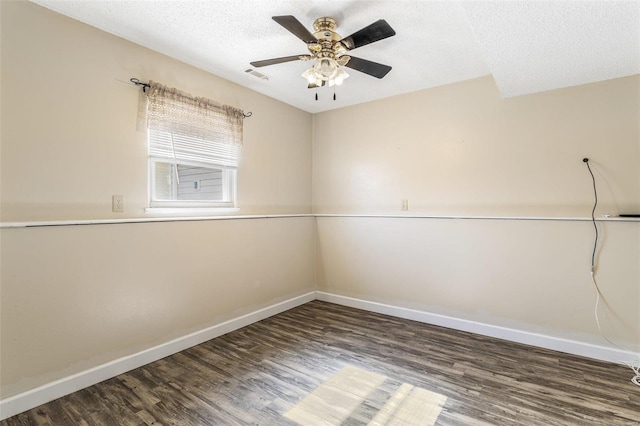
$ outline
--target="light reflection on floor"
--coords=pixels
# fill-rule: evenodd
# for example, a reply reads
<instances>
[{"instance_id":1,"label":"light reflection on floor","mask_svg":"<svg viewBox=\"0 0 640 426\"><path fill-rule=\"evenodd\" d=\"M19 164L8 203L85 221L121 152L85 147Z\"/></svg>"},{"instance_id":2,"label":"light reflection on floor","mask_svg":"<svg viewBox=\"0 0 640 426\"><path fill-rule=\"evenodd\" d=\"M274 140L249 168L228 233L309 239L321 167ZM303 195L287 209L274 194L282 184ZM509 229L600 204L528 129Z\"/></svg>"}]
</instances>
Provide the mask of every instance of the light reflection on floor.
<instances>
[{"instance_id":1,"label":"light reflection on floor","mask_svg":"<svg viewBox=\"0 0 640 426\"><path fill-rule=\"evenodd\" d=\"M288 411L284 415L302 426L311 426L324 425L329 426L340 425L347 419L366 401L370 394L380 387L388 377L351 366L346 366L319 386ZM424 426L434 425L447 399L444 395L403 383L389 397L370 422L369 426Z\"/></svg>"}]
</instances>

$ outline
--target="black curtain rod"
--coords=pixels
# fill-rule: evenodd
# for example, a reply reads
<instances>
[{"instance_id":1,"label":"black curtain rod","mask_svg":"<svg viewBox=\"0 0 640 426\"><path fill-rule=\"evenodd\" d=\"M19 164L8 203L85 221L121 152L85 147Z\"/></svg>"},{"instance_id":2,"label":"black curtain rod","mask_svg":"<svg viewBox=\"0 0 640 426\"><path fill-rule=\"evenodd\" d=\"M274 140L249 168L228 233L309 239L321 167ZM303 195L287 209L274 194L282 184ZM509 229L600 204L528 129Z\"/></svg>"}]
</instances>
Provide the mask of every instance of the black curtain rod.
<instances>
[{"instance_id":1,"label":"black curtain rod","mask_svg":"<svg viewBox=\"0 0 640 426\"><path fill-rule=\"evenodd\" d=\"M150 87L150 83L143 82L136 78L131 78L130 81L131 82L137 86L142 86L143 90L143 92L146 92L146 89ZM247 118L252 116L252 112L243 113L243 118Z\"/></svg>"},{"instance_id":2,"label":"black curtain rod","mask_svg":"<svg viewBox=\"0 0 640 426\"><path fill-rule=\"evenodd\" d=\"M139 79L135 78L131 78L130 81L131 82L136 85L138 86L142 86L143 88L143 92L146 92L146 89L150 87L149 83L141 82Z\"/></svg>"}]
</instances>

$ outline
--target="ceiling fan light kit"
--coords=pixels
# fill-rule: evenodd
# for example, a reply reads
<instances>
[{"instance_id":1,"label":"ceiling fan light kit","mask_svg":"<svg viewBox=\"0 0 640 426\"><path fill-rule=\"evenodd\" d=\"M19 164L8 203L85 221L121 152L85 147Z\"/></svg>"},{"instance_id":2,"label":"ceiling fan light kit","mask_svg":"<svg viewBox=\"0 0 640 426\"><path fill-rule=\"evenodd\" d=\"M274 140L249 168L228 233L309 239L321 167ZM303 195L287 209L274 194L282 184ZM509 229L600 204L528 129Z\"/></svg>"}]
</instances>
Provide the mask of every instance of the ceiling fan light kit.
<instances>
[{"instance_id":1,"label":"ceiling fan light kit","mask_svg":"<svg viewBox=\"0 0 640 426\"><path fill-rule=\"evenodd\" d=\"M341 68L339 62L331 58L321 58L310 68L304 71L301 76L306 79L310 88L316 87L320 87L328 83L329 87L336 85L341 85L344 80L349 77L349 74Z\"/></svg>"},{"instance_id":2,"label":"ceiling fan light kit","mask_svg":"<svg viewBox=\"0 0 640 426\"><path fill-rule=\"evenodd\" d=\"M348 52L359 47L393 36L395 32L384 19L379 20L343 39L335 30L338 25L333 18L323 17L316 19L313 24L314 33L309 32L294 16L287 15L285 16L275 16L271 18L306 43L310 54L298 55L251 62L251 66L258 67L299 60L315 60L315 64L301 74L308 84L308 88L317 88L327 85L331 87L342 84L349 75L342 67L347 67L372 76L381 79L392 69L390 66L350 56Z\"/></svg>"}]
</instances>

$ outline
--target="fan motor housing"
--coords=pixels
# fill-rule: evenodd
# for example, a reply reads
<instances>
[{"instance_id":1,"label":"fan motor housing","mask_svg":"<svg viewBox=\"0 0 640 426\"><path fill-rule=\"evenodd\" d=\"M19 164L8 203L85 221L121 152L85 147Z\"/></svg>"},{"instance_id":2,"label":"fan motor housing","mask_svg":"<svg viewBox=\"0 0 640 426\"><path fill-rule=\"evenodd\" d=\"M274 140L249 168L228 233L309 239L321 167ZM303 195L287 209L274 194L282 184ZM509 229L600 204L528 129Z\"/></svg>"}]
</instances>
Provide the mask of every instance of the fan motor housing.
<instances>
[{"instance_id":1,"label":"fan motor housing","mask_svg":"<svg viewBox=\"0 0 640 426\"><path fill-rule=\"evenodd\" d=\"M343 38L333 30L337 28L337 23L335 19L328 17L322 17L315 20L313 24L313 27L316 32L312 35L318 40L318 45L308 45L309 49L316 58L327 58L336 59L347 51L339 42Z\"/></svg>"},{"instance_id":2,"label":"fan motor housing","mask_svg":"<svg viewBox=\"0 0 640 426\"><path fill-rule=\"evenodd\" d=\"M313 24L313 27L316 32L313 35L321 42L337 42L342 38L334 31L337 26L337 22L333 18L327 17L323 17L315 20Z\"/></svg>"}]
</instances>

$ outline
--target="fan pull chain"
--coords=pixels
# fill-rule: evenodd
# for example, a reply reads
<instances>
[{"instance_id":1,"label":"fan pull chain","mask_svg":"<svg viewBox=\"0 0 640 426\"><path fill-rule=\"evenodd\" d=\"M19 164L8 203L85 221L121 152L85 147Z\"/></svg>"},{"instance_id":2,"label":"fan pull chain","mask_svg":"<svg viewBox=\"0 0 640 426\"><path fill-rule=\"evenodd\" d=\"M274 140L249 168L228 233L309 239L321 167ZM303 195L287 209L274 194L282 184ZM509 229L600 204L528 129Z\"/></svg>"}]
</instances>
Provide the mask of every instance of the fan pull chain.
<instances>
[{"instance_id":1,"label":"fan pull chain","mask_svg":"<svg viewBox=\"0 0 640 426\"><path fill-rule=\"evenodd\" d=\"M336 96L335 85L334 88L333 100L336 101Z\"/></svg>"}]
</instances>

